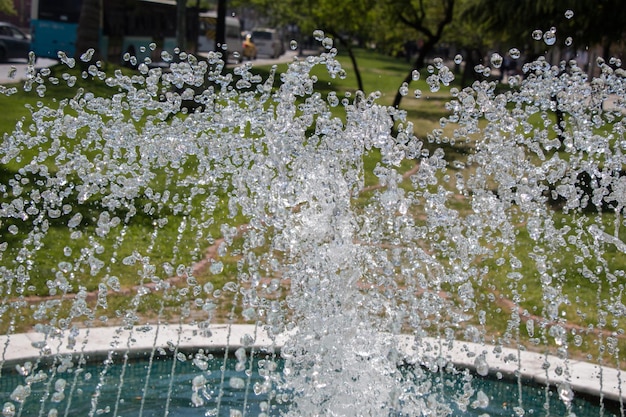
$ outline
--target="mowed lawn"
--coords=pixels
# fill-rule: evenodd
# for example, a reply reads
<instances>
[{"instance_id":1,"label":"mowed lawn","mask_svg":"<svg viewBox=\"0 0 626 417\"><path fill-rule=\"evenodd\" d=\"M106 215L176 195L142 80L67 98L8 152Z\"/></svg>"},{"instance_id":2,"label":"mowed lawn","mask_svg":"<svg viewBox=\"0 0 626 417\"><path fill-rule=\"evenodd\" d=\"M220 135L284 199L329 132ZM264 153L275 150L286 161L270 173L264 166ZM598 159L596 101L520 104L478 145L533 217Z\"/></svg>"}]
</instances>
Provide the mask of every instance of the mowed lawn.
<instances>
[{"instance_id":1,"label":"mowed lawn","mask_svg":"<svg viewBox=\"0 0 626 417\"><path fill-rule=\"evenodd\" d=\"M205 259L205 251L221 238L220 217L228 217L227 197L229 190L215 190L216 205L211 214L219 221L202 229L181 228L181 213L166 204L152 211L148 210L123 226L123 238L118 234L107 235L97 241L104 253L115 252L117 262L106 265L102 271L92 275L87 267L76 270L68 288L71 295L83 290L96 293L103 282L112 287L124 289L110 303L111 321L120 320L127 303L132 303L134 291L143 268L138 258L133 274L128 274L128 265L118 261L131 258L134 253L149 253L149 263L175 275L178 266L198 263ZM537 261L529 256L537 244L528 234L524 215L520 214L516 232L516 244L500 253L502 258L512 257L520 260L522 268L515 268L523 278L514 282L509 278L512 268L509 262L503 263L496 259L473 259L474 266L486 271L475 285L473 306L465 311L470 325L483 328L487 341L495 343L520 343L537 350L551 343L550 326L537 324L547 310L545 288L538 284ZM424 68L417 81L412 82L400 106L417 137L424 142L423 147L426 156L441 148L450 170L439 178L445 188L454 192L454 182L474 174L467 159L474 151L474 138L451 141L456 126L445 121L449 113L445 106L451 99L451 87L457 91L463 88L455 81L433 93L426 81L430 71ZM619 289L585 279L581 264L564 255L555 270L564 271L554 280L568 301L561 306L562 316L578 327L571 329L571 335L585 335L583 342L572 341L569 348L578 355L596 359L604 353L603 336L592 331L606 317L598 306L620 298ZM69 69L59 65L47 76L45 96L40 97L35 90L25 92L19 83L12 85L15 89L10 95L0 95L0 134L7 140L17 126L29 126L31 114L44 106L55 108L77 96L77 87L100 97L111 97L120 91L109 89L102 80L83 79L80 69ZM66 225L71 217L69 213L49 224L43 250L35 250L36 261L30 273L31 281L23 290L26 296L47 296L55 276L59 279L59 260L94 245L89 236L96 232L100 208L95 200L92 204L74 205L85 220L80 227L83 233L70 239ZM366 95L375 94L379 104L390 105L403 80L412 69L407 62L370 51L356 50ZM340 99L353 100L357 87L349 57L340 53L339 58L347 77L330 77L323 66L316 68L316 90L325 95L332 91ZM5 250L0 264L8 268L15 267L19 249L30 231L29 224L13 219L4 220L0 230L10 249ZM195 278L200 284L188 283L192 288L200 285L219 291L238 271L239 256L225 256L220 259L224 268L198 270ZM179 292L164 299L148 295L133 310L138 314L148 316L158 314L175 321L178 306L190 296ZM0 203L6 204L14 198L8 186L16 177L23 162L37 156L42 148L21 149L21 161L12 160L0 166L0 177L6 189L0 193ZM223 292L212 314L219 320L240 320L238 308L229 303L237 296ZM597 215L593 213L565 213L555 210L552 214L561 227L578 227ZM462 216L472 212L472 196L460 194L449 201L449 206ZM380 161L380 156L372 151L364 162L367 186L375 186L378 180L371 172ZM163 194L172 182L165 170L156 173L152 185L152 193ZM613 251L606 256L610 269L623 271L626 267L626 257L620 251ZM182 215L187 220L206 217L206 212L192 202ZM196 172L195 162L191 157L176 174L177 179ZM451 302L463 303L456 287L443 284L440 290L449 292ZM111 73L119 70L130 76L136 75L132 70L105 64L102 70ZM23 320L12 323L19 329L26 329L35 324L26 313ZM410 172L420 161L406 160L401 165L401 172ZM611 225L615 219L615 213L603 213L600 217L602 224ZM265 78L270 71L270 67L259 67L252 70ZM623 318L616 317L609 327L624 328ZM520 317L520 327L511 328L511 315ZM236 217L228 223L242 225L249 219ZM332 108L333 115L342 118L342 105ZM36 186L36 178L30 178L31 182L22 187L27 191ZM151 202L146 199L137 199L135 206L144 207ZM423 208L415 207L415 218L425 217ZM68 87L65 79L76 76L76 86ZM409 192L415 191L408 180L401 185ZM276 72L284 72L288 64L280 64ZM61 307L59 314L72 308L68 304ZM621 335L618 341L623 351L626 346ZM50 175L55 173L55 165L49 164ZM143 121L140 117L135 123L140 129ZM459 327L457 336L462 337L464 329ZM157 229L154 224L157 218L162 221ZM528 324L530 316L537 327ZM596 267L601 267L604 261L598 260ZM57 295L62 292L57 282ZM570 250L577 251L573 242ZM484 324L480 317L489 318ZM3 332L8 323L2 323Z\"/></svg>"}]
</instances>

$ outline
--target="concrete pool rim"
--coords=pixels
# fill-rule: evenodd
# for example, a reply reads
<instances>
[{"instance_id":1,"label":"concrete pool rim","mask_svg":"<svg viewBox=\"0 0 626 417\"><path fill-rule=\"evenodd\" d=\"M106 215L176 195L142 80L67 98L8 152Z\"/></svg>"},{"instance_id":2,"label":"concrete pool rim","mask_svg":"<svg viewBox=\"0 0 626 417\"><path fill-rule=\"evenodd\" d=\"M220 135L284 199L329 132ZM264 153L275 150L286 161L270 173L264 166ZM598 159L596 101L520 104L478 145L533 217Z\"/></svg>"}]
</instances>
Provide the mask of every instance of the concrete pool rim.
<instances>
[{"instance_id":1,"label":"concrete pool rim","mask_svg":"<svg viewBox=\"0 0 626 417\"><path fill-rule=\"evenodd\" d=\"M45 335L37 332L21 333L0 337L3 369L42 358L43 349L50 349L50 356L61 355L88 356L90 361L105 357L112 351L135 357L145 356L146 352L151 352L155 346L166 348L176 346L178 351L189 352L202 348L207 352L222 352L227 349L231 352L241 347L259 352L278 353L289 335L282 334L273 341L262 328L243 324L214 324L203 330L196 325L168 325L136 326L131 328L103 327L80 329L73 347L68 347L67 335L45 339ZM457 341L450 347L439 339L423 338L417 347L413 335L382 335L392 338L407 362L418 364L418 359L424 356L425 352L432 357L442 357L456 366L476 370L476 357L483 357L489 366L489 374L501 377L520 377L524 381L538 384L556 386L566 381L574 392L622 404L626 401L626 375L618 369L573 359L565 359L545 354L497 346Z\"/></svg>"}]
</instances>

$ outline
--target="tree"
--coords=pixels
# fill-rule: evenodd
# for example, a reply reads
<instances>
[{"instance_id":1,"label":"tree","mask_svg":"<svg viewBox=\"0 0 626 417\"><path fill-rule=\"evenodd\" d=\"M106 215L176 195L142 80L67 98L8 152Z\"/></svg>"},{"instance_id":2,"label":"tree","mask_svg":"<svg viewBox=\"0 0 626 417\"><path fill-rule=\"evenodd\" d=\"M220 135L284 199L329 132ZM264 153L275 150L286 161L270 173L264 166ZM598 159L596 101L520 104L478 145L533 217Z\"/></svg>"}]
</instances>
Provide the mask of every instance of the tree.
<instances>
[{"instance_id":1,"label":"tree","mask_svg":"<svg viewBox=\"0 0 626 417\"><path fill-rule=\"evenodd\" d=\"M186 14L187 0L177 0L176 5L176 36L177 46L182 50L186 50Z\"/></svg>"},{"instance_id":2,"label":"tree","mask_svg":"<svg viewBox=\"0 0 626 417\"><path fill-rule=\"evenodd\" d=\"M370 30L378 18L375 14L377 0L285 0L281 1L269 0L253 0L249 1L269 16L272 16L278 25L296 25L301 33L309 35L315 30L322 30L325 34L341 44L345 51L349 54L357 82L358 89L363 90L364 88L353 46L354 40L362 44L367 40L372 39L375 34Z\"/></svg>"},{"instance_id":3,"label":"tree","mask_svg":"<svg viewBox=\"0 0 626 417\"><path fill-rule=\"evenodd\" d=\"M435 47L442 37L445 29L453 20L454 12L455 0L382 0L383 6L386 11L382 16L388 16L391 25L395 21L399 22L413 31L418 35L422 37L422 43L417 53L417 55L411 69L403 81L403 83L410 84L413 79L413 72L421 70L425 64L426 57L433 52ZM394 100L393 104L394 108L399 106L403 97L399 88Z\"/></svg>"},{"instance_id":4,"label":"tree","mask_svg":"<svg viewBox=\"0 0 626 417\"><path fill-rule=\"evenodd\" d=\"M339 41L350 57L359 90L364 91L364 86L353 46L354 40L361 44L372 38L371 28L376 18L372 13L376 0L354 0L348 1L310 0L301 3L305 7L296 15L300 18L295 21L303 31L310 33L318 29L324 31L326 35L330 35L335 41ZM304 20L302 16L308 16Z\"/></svg>"},{"instance_id":5,"label":"tree","mask_svg":"<svg viewBox=\"0 0 626 417\"><path fill-rule=\"evenodd\" d=\"M226 42L226 0L218 0L217 9L216 36L215 34L215 47L216 51L222 51L223 46Z\"/></svg>"},{"instance_id":6,"label":"tree","mask_svg":"<svg viewBox=\"0 0 626 417\"><path fill-rule=\"evenodd\" d=\"M0 14L12 15L16 15L17 11L15 10L14 5L12 0L0 0Z\"/></svg>"},{"instance_id":7,"label":"tree","mask_svg":"<svg viewBox=\"0 0 626 417\"><path fill-rule=\"evenodd\" d=\"M102 0L83 0L82 3L77 32L75 51L75 57L78 58L90 48L95 48L99 43L99 39L103 8L102 7ZM97 53L94 57L98 57Z\"/></svg>"},{"instance_id":8,"label":"tree","mask_svg":"<svg viewBox=\"0 0 626 417\"><path fill-rule=\"evenodd\" d=\"M475 0L457 0L455 7L455 17L445 31L441 41L454 45L456 50L461 54L463 65L457 63L456 72L462 71L460 82L462 86L467 86L473 82L482 78L474 69L476 65L481 64L489 49L501 47L503 43L502 37L487 29L488 25L484 20L465 17L466 10L474 5Z\"/></svg>"},{"instance_id":9,"label":"tree","mask_svg":"<svg viewBox=\"0 0 626 417\"><path fill-rule=\"evenodd\" d=\"M574 46L578 45L580 49L595 45L601 45L603 50L603 57L609 59L611 45L621 41L625 31L623 23L626 19L626 3L622 0L600 0L591 2L582 0L546 0L542 1L526 0L512 0L505 2L498 0L473 0L472 4L464 14L464 18L479 20L486 23L486 29L496 34L506 41L525 39L530 39L530 34L535 30L540 30L544 33L554 28L556 37L562 41L554 43L554 47L562 47L566 38L571 36ZM546 43L535 43L536 52L545 51ZM514 19L511 14L511 10L515 10Z\"/></svg>"}]
</instances>

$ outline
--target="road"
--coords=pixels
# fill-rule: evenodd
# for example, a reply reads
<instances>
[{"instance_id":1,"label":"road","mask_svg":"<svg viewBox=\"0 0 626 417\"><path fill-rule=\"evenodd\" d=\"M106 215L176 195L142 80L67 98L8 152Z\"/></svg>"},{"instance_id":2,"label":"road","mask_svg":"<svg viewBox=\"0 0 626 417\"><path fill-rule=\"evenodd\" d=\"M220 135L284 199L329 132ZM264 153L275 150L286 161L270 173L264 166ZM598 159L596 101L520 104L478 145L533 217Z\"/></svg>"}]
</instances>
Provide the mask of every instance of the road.
<instances>
[{"instance_id":1,"label":"road","mask_svg":"<svg viewBox=\"0 0 626 417\"><path fill-rule=\"evenodd\" d=\"M25 79L27 70L27 62L24 60L14 60L0 64L0 85L15 83ZM288 51L277 59L261 58L253 61L253 65L268 65L289 62L291 62L297 53L294 51ZM52 66L59 62L57 60L45 58L38 58L35 64L35 68L39 69ZM14 77L9 77L12 72L14 73Z\"/></svg>"}]
</instances>

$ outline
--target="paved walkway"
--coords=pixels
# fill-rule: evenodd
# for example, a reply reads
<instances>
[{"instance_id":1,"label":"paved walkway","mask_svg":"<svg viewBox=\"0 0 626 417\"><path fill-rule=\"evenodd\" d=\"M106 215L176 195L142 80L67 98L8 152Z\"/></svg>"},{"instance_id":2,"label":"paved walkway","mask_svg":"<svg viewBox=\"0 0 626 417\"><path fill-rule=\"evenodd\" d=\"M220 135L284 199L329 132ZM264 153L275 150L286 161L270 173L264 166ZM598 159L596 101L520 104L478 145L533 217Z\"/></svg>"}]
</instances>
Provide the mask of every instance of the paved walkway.
<instances>
[{"instance_id":1,"label":"paved walkway","mask_svg":"<svg viewBox=\"0 0 626 417\"><path fill-rule=\"evenodd\" d=\"M28 66L26 60L16 60L0 64L0 85L20 82L26 79L27 68ZM289 50L284 54L276 59L262 58L252 61L253 66L264 65L268 65L291 62L298 53ZM35 68L39 70L43 68L52 66L57 64L58 60L46 58L38 58L35 64ZM308 55L316 53L318 51L304 51L304 53ZM198 56L205 56L208 54L199 53ZM13 72L14 76L10 76Z\"/></svg>"},{"instance_id":2,"label":"paved walkway","mask_svg":"<svg viewBox=\"0 0 626 417\"><path fill-rule=\"evenodd\" d=\"M0 85L19 82L25 80L27 71L28 63L24 60L16 60L0 64ZM55 65L59 62L53 59L43 58L38 58L35 63L35 69L38 70ZM11 73L15 73L13 77L11 77Z\"/></svg>"},{"instance_id":3,"label":"paved walkway","mask_svg":"<svg viewBox=\"0 0 626 417\"><path fill-rule=\"evenodd\" d=\"M132 331L113 327L81 329L74 348L67 348L67 338L55 338L46 342L41 333L26 333L0 337L0 347L4 346L3 357L6 365L12 365L39 357L43 349L62 354L88 354L92 359L107 355L111 349L136 354L149 351L155 347L177 346L183 350L200 349L219 351L228 347L233 350L244 345L246 337L254 342L248 346L258 349L275 347L279 348L284 344L286 335L280 338L274 343L262 330L251 325L212 325L208 336L198 335L199 327L188 325L165 325L133 327ZM626 376L619 370L574 360L565 360L537 353L457 341L452 349L444 348L437 339L425 338L417 349L412 336L397 336L397 345L409 363L419 363L426 352L431 357L442 357L460 367L474 369L482 361L478 357L483 357L488 365L489 374L494 375L498 372L505 376L513 376L518 370L523 378L542 384L548 383L556 385L567 380L575 392L604 397L609 400L626 402Z\"/></svg>"}]
</instances>

